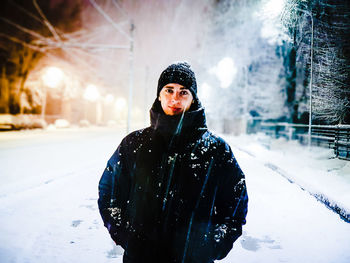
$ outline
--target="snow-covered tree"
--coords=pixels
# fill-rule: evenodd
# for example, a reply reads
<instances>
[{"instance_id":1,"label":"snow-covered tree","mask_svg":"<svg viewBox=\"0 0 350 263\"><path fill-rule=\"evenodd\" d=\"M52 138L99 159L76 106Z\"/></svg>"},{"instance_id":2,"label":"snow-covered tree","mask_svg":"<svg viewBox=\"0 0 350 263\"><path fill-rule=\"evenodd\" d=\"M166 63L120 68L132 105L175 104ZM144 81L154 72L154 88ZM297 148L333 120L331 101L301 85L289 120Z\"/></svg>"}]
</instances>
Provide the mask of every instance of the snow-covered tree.
<instances>
[{"instance_id":1,"label":"snow-covered tree","mask_svg":"<svg viewBox=\"0 0 350 263\"><path fill-rule=\"evenodd\" d=\"M350 123L350 95L348 89L350 82L350 73L349 69L350 53L350 48L348 38L350 31L350 2L339 0L334 1L324 0L311 1L295 0L288 0L284 14L283 20L291 38L292 48L296 53L296 92L299 89L301 96L296 102L304 102L303 110L309 111L309 107L305 107L310 97L307 87L310 83L311 79L311 51L312 53L312 67L313 71L312 78L312 116L314 120L320 123Z\"/></svg>"},{"instance_id":2,"label":"snow-covered tree","mask_svg":"<svg viewBox=\"0 0 350 263\"><path fill-rule=\"evenodd\" d=\"M280 79L280 74L283 67L283 62L282 58L279 54L279 50L282 42L283 36L279 28L273 27L277 20L271 20L271 16L263 12L268 1L261 1L251 0L249 1L220 1L217 5L213 17L212 29L207 40L206 60L207 58L213 66L226 56L233 60L236 70L236 74L230 85L227 89L222 90L218 81L212 78L208 80L218 96L212 97L212 101L209 105L208 110L216 113L214 115L226 116L229 118L236 118L247 117L251 112L254 116L259 115L263 118L268 119L277 119L282 117L287 113L284 104L285 97L284 92L284 84Z\"/></svg>"},{"instance_id":3,"label":"snow-covered tree","mask_svg":"<svg viewBox=\"0 0 350 263\"><path fill-rule=\"evenodd\" d=\"M59 1L55 2L51 1L35 0L31 1L15 0L6 0L2 5L0 13L1 24L0 31L0 49L1 57L0 61L1 75L1 101L0 110L3 112L9 112L13 114L27 112L35 112L38 110L37 103L37 98L38 94L36 90L28 88L25 84L29 75L35 68L37 64L44 55L50 55L43 46L51 42L52 32L51 24L48 23L48 18L60 34L76 29L79 25L80 1ZM38 40L42 43L37 42Z\"/></svg>"}]
</instances>

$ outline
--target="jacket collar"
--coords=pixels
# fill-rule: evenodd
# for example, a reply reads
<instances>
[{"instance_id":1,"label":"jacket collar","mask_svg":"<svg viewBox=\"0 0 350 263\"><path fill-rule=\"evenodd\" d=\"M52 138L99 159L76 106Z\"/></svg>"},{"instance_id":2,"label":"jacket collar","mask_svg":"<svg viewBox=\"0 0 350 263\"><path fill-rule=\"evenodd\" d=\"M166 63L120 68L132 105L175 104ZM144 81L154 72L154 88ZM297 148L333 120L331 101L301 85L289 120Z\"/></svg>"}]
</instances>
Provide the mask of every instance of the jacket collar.
<instances>
[{"instance_id":1,"label":"jacket collar","mask_svg":"<svg viewBox=\"0 0 350 263\"><path fill-rule=\"evenodd\" d=\"M165 138L178 137L191 137L199 131L207 130L204 108L200 107L196 109L191 109L183 114L172 116L167 115L164 113L158 100L156 99L150 111L151 119L151 127L156 131L162 134Z\"/></svg>"}]
</instances>

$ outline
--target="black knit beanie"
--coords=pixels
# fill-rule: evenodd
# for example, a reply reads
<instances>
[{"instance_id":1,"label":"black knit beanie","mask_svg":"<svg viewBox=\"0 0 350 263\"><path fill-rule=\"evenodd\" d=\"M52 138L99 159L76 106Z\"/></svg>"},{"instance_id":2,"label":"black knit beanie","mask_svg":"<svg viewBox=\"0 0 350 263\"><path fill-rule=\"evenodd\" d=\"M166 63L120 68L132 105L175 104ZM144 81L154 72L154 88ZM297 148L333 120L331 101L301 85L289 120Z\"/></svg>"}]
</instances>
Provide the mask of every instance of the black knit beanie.
<instances>
[{"instance_id":1,"label":"black knit beanie","mask_svg":"<svg viewBox=\"0 0 350 263\"><path fill-rule=\"evenodd\" d=\"M157 97L158 97L160 92L164 86L170 83L174 83L179 84L190 90L194 99L197 100L197 87L196 78L194 73L192 70L190 65L186 62L180 62L169 65L163 72L162 72L158 81L157 93Z\"/></svg>"}]
</instances>

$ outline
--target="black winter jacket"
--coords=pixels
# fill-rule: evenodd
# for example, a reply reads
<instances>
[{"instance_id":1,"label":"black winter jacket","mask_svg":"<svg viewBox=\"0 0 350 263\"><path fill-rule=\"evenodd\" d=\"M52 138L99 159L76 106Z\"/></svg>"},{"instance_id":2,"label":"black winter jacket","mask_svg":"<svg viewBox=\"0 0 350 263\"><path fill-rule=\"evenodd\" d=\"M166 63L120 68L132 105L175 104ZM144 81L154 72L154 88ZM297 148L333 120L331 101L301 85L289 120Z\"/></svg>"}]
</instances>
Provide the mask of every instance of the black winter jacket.
<instances>
[{"instance_id":1,"label":"black winter jacket","mask_svg":"<svg viewBox=\"0 0 350 263\"><path fill-rule=\"evenodd\" d=\"M245 222L248 200L244 176L228 144L222 139L209 132L206 127L204 109L200 108L196 110L187 112L182 116L166 116L155 103L151 110L151 127L136 131L126 136L110 159L99 183L99 197L98 204L102 218L113 240L125 249L124 262L192 262L205 263L224 258L232 248L234 242L242 233L242 226Z\"/></svg>"}]
</instances>

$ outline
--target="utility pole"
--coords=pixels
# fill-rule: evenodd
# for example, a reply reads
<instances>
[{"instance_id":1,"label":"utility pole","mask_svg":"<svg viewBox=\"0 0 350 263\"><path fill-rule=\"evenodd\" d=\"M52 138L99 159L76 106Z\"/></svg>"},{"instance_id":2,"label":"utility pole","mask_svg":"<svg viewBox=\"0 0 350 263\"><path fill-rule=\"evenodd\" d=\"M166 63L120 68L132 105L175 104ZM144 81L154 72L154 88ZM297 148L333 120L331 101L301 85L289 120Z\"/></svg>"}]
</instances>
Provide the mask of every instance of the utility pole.
<instances>
[{"instance_id":1,"label":"utility pole","mask_svg":"<svg viewBox=\"0 0 350 263\"><path fill-rule=\"evenodd\" d=\"M46 108L47 98L47 87L44 85L43 80L40 80L41 86L43 93L42 102L41 115L41 119L45 121Z\"/></svg>"},{"instance_id":2,"label":"utility pole","mask_svg":"<svg viewBox=\"0 0 350 263\"><path fill-rule=\"evenodd\" d=\"M133 85L133 70L134 72L133 65L133 61L134 53L133 49L134 45L134 39L133 32L135 28L133 21L131 19L130 24L130 40L129 59L129 90L128 107L127 126L127 134L130 133L130 128L132 109Z\"/></svg>"},{"instance_id":3,"label":"utility pole","mask_svg":"<svg viewBox=\"0 0 350 263\"><path fill-rule=\"evenodd\" d=\"M309 94L310 92L309 105L310 110L309 117L309 125L308 138L309 136L308 145L309 149L311 146L311 136L312 118L312 94L313 76L313 50L314 32L314 25L313 18L312 14L309 13L309 15L311 19L312 28L311 30L312 34L311 39L311 56L310 61L311 59L310 65L311 69L310 74Z\"/></svg>"},{"instance_id":4,"label":"utility pole","mask_svg":"<svg viewBox=\"0 0 350 263\"><path fill-rule=\"evenodd\" d=\"M144 100L144 124L146 127L148 123L148 119L149 113L147 108L148 94L148 84L149 70L149 66L146 66L145 71L145 79Z\"/></svg>"},{"instance_id":5,"label":"utility pole","mask_svg":"<svg viewBox=\"0 0 350 263\"><path fill-rule=\"evenodd\" d=\"M134 50L134 38L133 34L135 27L132 19L130 19L130 25L129 34L122 29L119 25L115 23L111 17L97 4L95 0L89 0L90 2L101 15L120 33L126 37L129 41L129 89L128 108L127 125L126 130L128 134L130 131L131 115L132 111L132 107L133 85L133 78L134 72L133 74L134 68L133 64ZM113 4L122 12L125 17L128 17L127 13L121 8L117 2L117 1L113 0Z\"/></svg>"}]
</instances>

